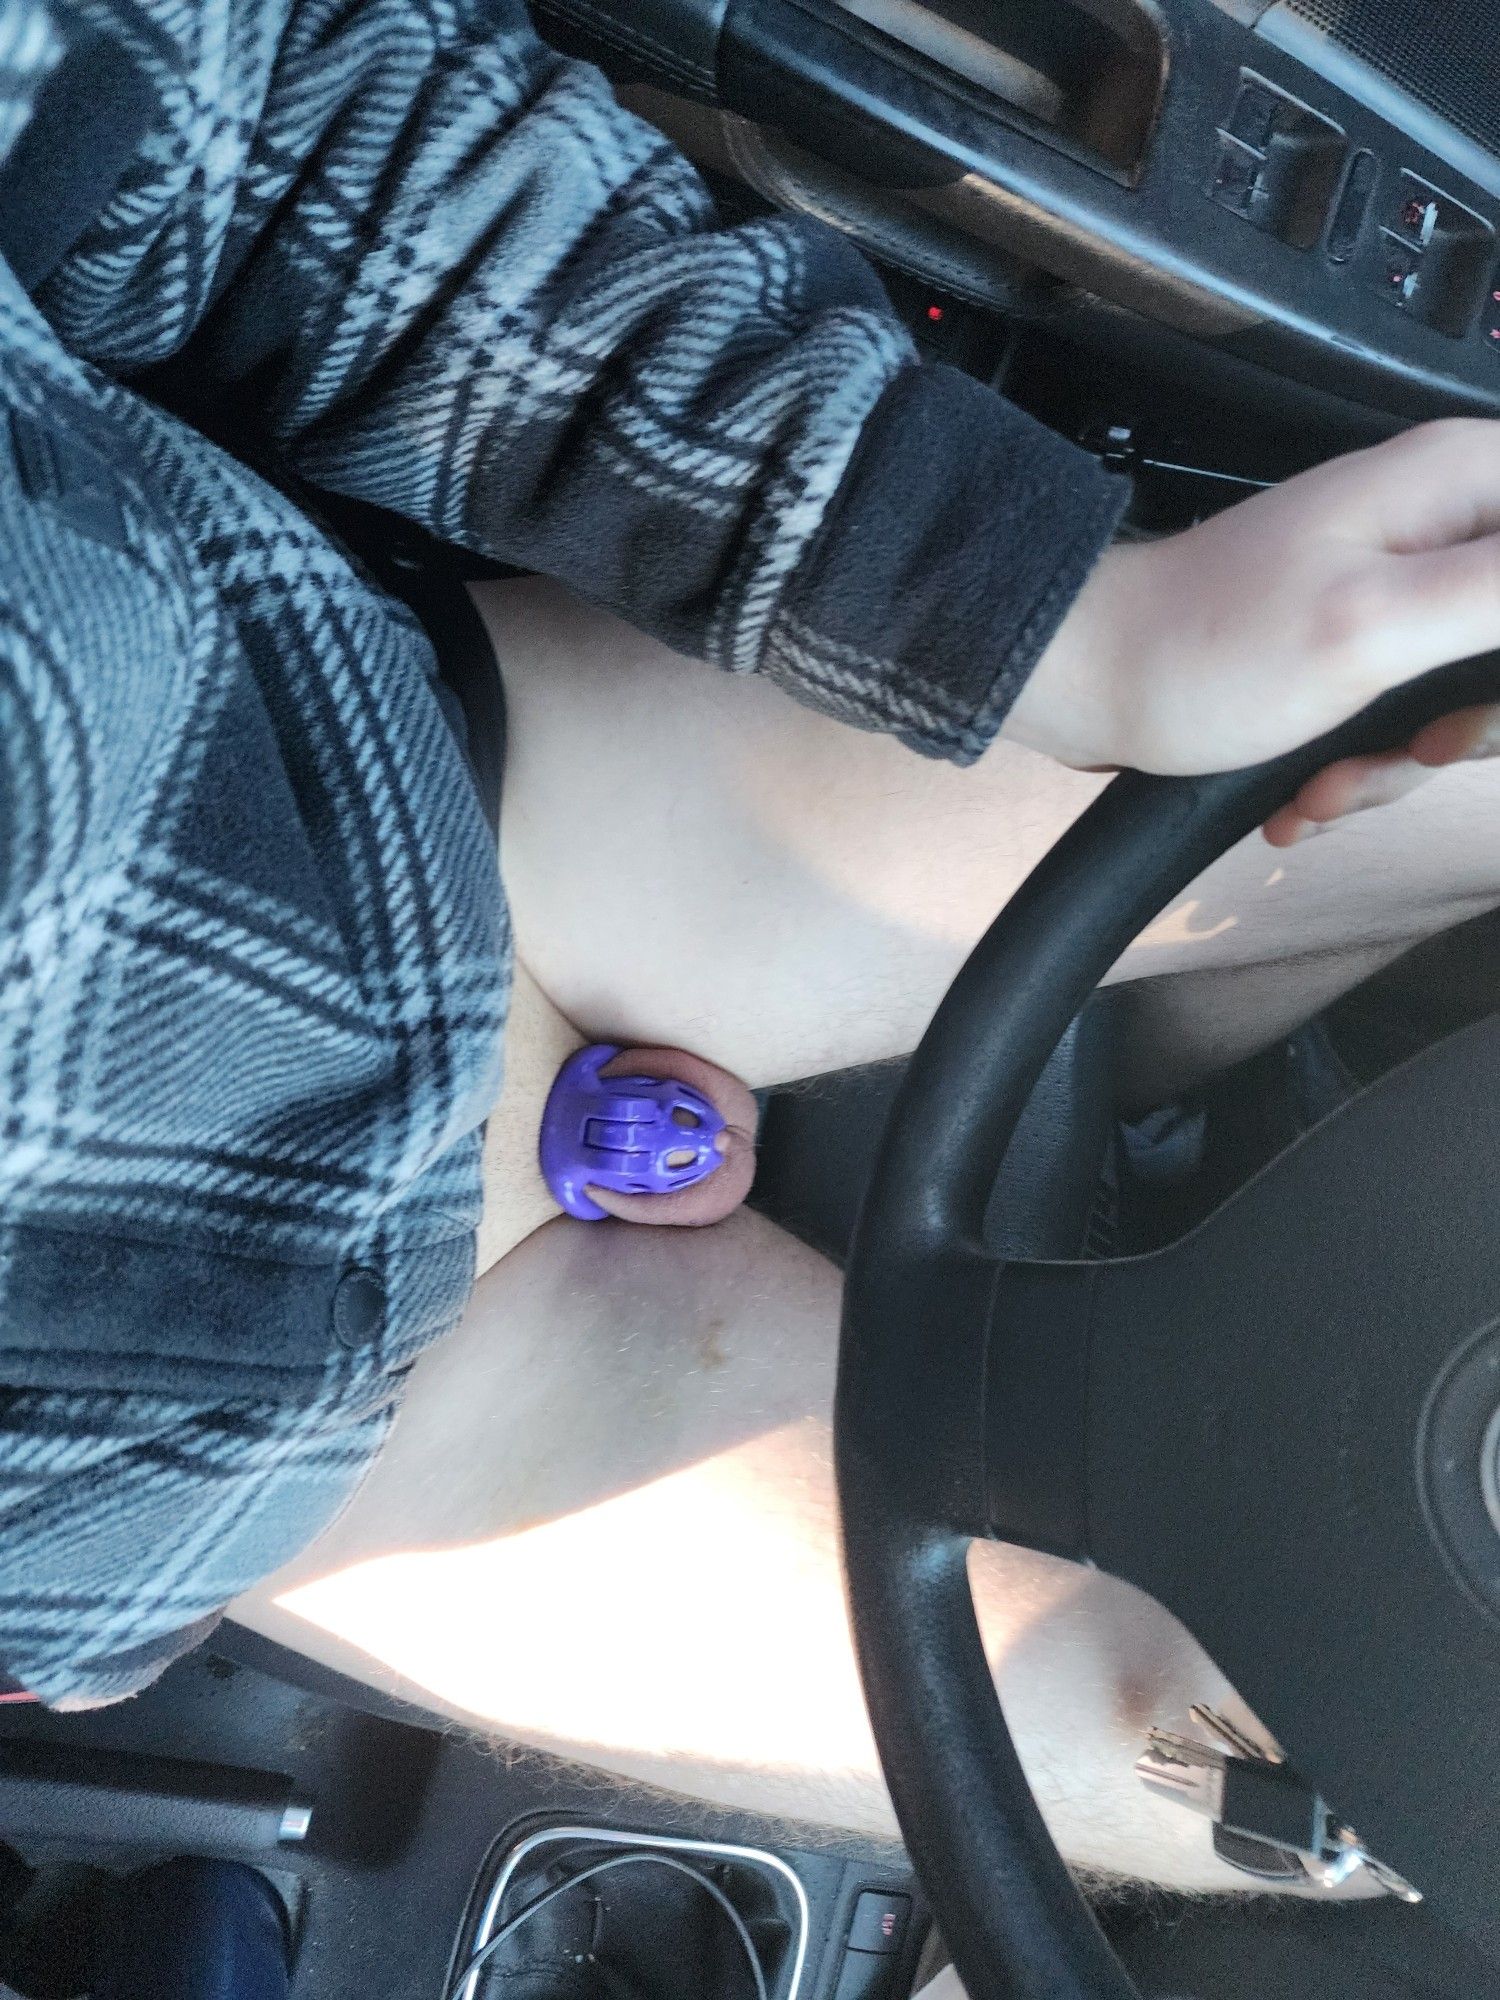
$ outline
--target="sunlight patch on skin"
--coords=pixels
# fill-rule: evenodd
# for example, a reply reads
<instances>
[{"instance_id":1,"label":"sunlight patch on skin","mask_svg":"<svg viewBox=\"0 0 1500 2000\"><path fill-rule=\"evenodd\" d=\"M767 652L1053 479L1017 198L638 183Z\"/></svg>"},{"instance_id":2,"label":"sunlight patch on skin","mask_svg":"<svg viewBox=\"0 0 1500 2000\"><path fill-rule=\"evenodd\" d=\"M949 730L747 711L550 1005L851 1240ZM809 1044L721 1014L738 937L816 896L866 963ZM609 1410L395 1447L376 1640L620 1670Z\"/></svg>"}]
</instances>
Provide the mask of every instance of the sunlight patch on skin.
<instances>
[{"instance_id":1,"label":"sunlight patch on skin","mask_svg":"<svg viewBox=\"0 0 1500 2000\"><path fill-rule=\"evenodd\" d=\"M250 1619L280 1641L480 1729L701 1799L887 1836L894 1828L861 1699L841 1590L827 1423L809 1417L577 1512L499 1538L365 1559L277 1593L273 1620ZM1023 1758L1055 1837L1074 1865L1205 1890L1249 1887L1214 1857L1199 1819L1151 1799L1134 1778L1133 1765L1151 1721L1183 1728L1191 1699L1231 1700L1222 1678L1165 1610L1105 1576L998 1544L974 1549L970 1567L988 1656L999 1671Z\"/></svg>"},{"instance_id":2,"label":"sunlight patch on skin","mask_svg":"<svg viewBox=\"0 0 1500 2000\"><path fill-rule=\"evenodd\" d=\"M874 1772L874 1753L857 1682L830 1536L809 1534L805 1499L792 1477L782 1501L766 1460L780 1453L806 1473L807 1443L794 1426L561 1519L484 1543L382 1556L290 1589L275 1599L280 1608L359 1646L421 1689L510 1733L696 1764L705 1757L746 1768L778 1764L816 1773Z\"/></svg>"},{"instance_id":3,"label":"sunlight patch on skin","mask_svg":"<svg viewBox=\"0 0 1500 2000\"><path fill-rule=\"evenodd\" d=\"M915 759L894 739L858 736L835 765L817 739L777 746L776 778L768 785L765 757L744 770L740 807L780 866L792 866L814 895L876 932L891 932L949 955L967 953L980 926L999 910L1059 836L1096 797L1108 780L1067 769L1017 744L999 743L987 753L992 767L1003 765L1008 783L1004 811L996 810L993 777L964 791L947 765ZM908 831L913 822L942 830L941 838L912 839Z\"/></svg>"},{"instance_id":4,"label":"sunlight patch on skin","mask_svg":"<svg viewBox=\"0 0 1500 2000\"><path fill-rule=\"evenodd\" d=\"M376 1660L408 1699L430 1700L455 1719L703 1799L810 1817L878 1835L891 1832L890 1812L861 1698L841 1589L826 1424L808 1418L568 1516L487 1541L380 1556L281 1591L275 1609ZM1188 1699L1226 1699L1224 1682L1166 1612L1108 1577L990 1543L971 1556L986 1651L1000 1674L1025 1761L1055 1835L1072 1861L1093 1870L1150 1876L1195 1890L1246 1887L1214 1859L1198 1819L1152 1800L1132 1771L1150 1721L1184 1726Z\"/></svg>"},{"instance_id":5,"label":"sunlight patch on skin","mask_svg":"<svg viewBox=\"0 0 1500 2000\"><path fill-rule=\"evenodd\" d=\"M1199 943L1219 937L1237 928L1240 920L1235 914L1228 915L1216 922L1198 922L1198 913L1203 907L1201 898L1190 898L1165 912L1141 933L1132 949Z\"/></svg>"}]
</instances>

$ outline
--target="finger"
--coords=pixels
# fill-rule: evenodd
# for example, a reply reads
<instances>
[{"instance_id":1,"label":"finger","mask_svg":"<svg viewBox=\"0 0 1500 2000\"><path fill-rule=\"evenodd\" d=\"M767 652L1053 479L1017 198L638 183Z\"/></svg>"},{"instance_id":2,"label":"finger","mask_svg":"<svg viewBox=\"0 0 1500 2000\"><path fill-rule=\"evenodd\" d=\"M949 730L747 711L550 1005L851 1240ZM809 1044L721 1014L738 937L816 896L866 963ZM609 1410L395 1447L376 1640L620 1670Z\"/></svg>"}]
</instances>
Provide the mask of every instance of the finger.
<instances>
[{"instance_id":1,"label":"finger","mask_svg":"<svg viewBox=\"0 0 1500 2000\"><path fill-rule=\"evenodd\" d=\"M703 1059L678 1049L657 1047L627 1049L602 1068L601 1076L642 1075L673 1078L703 1093L726 1120L722 1164L702 1182L669 1194L632 1195L589 1186L590 1197L610 1215L630 1222L657 1226L700 1227L722 1220L743 1202L753 1181L758 1107L751 1091L737 1076Z\"/></svg>"},{"instance_id":2,"label":"finger","mask_svg":"<svg viewBox=\"0 0 1500 2000\"><path fill-rule=\"evenodd\" d=\"M1284 808L1265 822L1261 830L1263 839L1273 848L1282 849L1289 848L1314 835L1327 830Z\"/></svg>"},{"instance_id":3,"label":"finger","mask_svg":"<svg viewBox=\"0 0 1500 2000\"><path fill-rule=\"evenodd\" d=\"M1370 631L1371 661L1393 685L1424 670L1500 648L1500 534L1491 534L1453 546L1389 559L1378 580Z\"/></svg>"},{"instance_id":4,"label":"finger","mask_svg":"<svg viewBox=\"0 0 1500 2000\"><path fill-rule=\"evenodd\" d=\"M1288 847L1341 818L1395 802L1421 786L1432 774L1431 769L1417 764L1406 751L1344 760L1325 768L1299 790L1294 799L1264 823L1263 834L1271 846Z\"/></svg>"},{"instance_id":5,"label":"finger","mask_svg":"<svg viewBox=\"0 0 1500 2000\"><path fill-rule=\"evenodd\" d=\"M1400 555L1441 549L1500 531L1500 424L1487 418L1444 419L1412 427L1390 440L1332 464L1349 470L1349 492L1341 514L1343 531Z\"/></svg>"},{"instance_id":6,"label":"finger","mask_svg":"<svg viewBox=\"0 0 1500 2000\"><path fill-rule=\"evenodd\" d=\"M1405 751L1346 759L1324 768L1302 787L1290 805L1301 817L1322 825L1348 815L1393 803L1415 789L1432 774L1414 762Z\"/></svg>"},{"instance_id":7,"label":"finger","mask_svg":"<svg viewBox=\"0 0 1500 2000\"><path fill-rule=\"evenodd\" d=\"M1457 762L1480 759L1500 754L1500 707L1487 706L1465 709L1439 719L1422 730L1410 745L1411 754L1416 761L1428 767L1436 768Z\"/></svg>"}]
</instances>

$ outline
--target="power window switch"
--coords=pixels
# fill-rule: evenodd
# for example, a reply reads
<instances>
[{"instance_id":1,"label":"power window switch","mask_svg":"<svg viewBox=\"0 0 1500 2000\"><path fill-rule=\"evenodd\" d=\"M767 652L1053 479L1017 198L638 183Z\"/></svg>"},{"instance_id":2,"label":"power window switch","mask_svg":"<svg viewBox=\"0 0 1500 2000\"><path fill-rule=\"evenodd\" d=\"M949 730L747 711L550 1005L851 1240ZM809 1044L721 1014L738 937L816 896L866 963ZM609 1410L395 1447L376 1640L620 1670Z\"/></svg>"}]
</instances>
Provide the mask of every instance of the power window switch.
<instances>
[{"instance_id":1,"label":"power window switch","mask_svg":"<svg viewBox=\"0 0 1500 2000\"><path fill-rule=\"evenodd\" d=\"M1417 295L1420 284L1419 252L1413 251L1389 236L1386 239L1386 252L1381 277L1388 296L1400 309L1410 307Z\"/></svg>"},{"instance_id":2,"label":"power window switch","mask_svg":"<svg viewBox=\"0 0 1500 2000\"><path fill-rule=\"evenodd\" d=\"M848 1949L858 1952L889 1955L899 1952L904 1942L910 1917L911 1899L904 1894L867 1891L860 1895L856 1904L848 1940Z\"/></svg>"},{"instance_id":3,"label":"power window switch","mask_svg":"<svg viewBox=\"0 0 1500 2000\"><path fill-rule=\"evenodd\" d=\"M1270 146L1278 118L1286 102L1281 93L1252 79L1246 79L1238 94L1223 132L1263 155Z\"/></svg>"},{"instance_id":4,"label":"power window switch","mask_svg":"<svg viewBox=\"0 0 1500 2000\"><path fill-rule=\"evenodd\" d=\"M1486 345L1493 350L1500 351L1500 267L1491 277L1491 287L1488 293L1482 318L1482 334Z\"/></svg>"},{"instance_id":5,"label":"power window switch","mask_svg":"<svg viewBox=\"0 0 1500 2000\"><path fill-rule=\"evenodd\" d=\"M1263 157L1226 134L1222 139L1210 192L1212 199L1249 220L1254 202L1261 187L1265 166Z\"/></svg>"}]
</instances>

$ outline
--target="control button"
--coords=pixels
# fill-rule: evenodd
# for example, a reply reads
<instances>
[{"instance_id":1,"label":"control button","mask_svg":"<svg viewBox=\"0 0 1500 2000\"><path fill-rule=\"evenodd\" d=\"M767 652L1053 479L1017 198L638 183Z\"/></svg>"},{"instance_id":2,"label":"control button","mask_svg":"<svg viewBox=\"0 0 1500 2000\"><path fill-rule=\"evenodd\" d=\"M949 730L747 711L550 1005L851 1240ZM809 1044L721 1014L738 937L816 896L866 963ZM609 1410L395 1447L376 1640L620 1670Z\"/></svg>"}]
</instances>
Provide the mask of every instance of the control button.
<instances>
[{"instance_id":1,"label":"control button","mask_svg":"<svg viewBox=\"0 0 1500 2000\"><path fill-rule=\"evenodd\" d=\"M894 1961L889 1955L853 1950L845 1951L834 2000L886 2000L891 1988Z\"/></svg>"},{"instance_id":2,"label":"control button","mask_svg":"<svg viewBox=\"0 0 1500 2000\"><path fill-rule=\"evenodd\" d=\"M1500 352L1500 268L1496 269L1485 303L1481 321L1482 334L1486 345Z\"/></svg>"},{"instance_id":3,"label":"control button","mask_svg":"<svg viewBox=\"0 0 1500 2000\"><path fill-rule=\"evenodd\" d=\"M1251 148L1264 153L1271 140L1279 107L1284 100L1271 86L1255 79L1245 79L1224 130L1229 135Z\"/></svg>"},{"instance_id":4,"label":"control button","mask_svg":"<svg viewBox=\"0 0 1500 2000\"><path fill-rule=\"evenodd\" d=\"M1216 128L1218 144L1207 194L1258 229L1299 250L1309 250L1321 239L1343 177L1348 148L1341 126L1250 72L1244 72L1226 119Z\"/></svg>"},{"instance_id":5,"label":"control button","mask_svg":"<svg viewBox=\"0 0 1500 2000\"><path fill-rule=\"evenodd\" d=\"M1493 279L1487 275L1493 258L1495 233L1489 221L1409 170L1403 170L1380 205L1379 231L1368 269L1370 277L1400 309L1452 339L1467 333Z\"/></svg>"},{"instance_id":6,"label":"control button","mask_svg":"<svg viewBox=\"0 0 1500 2000\"><path fill-rule=\"evenodd\" d=\"M892 1954L900 1950L905 1938L911 1907L909 1896L897 1893L865 1892L858 1897L848 1941L849 1949L865 1953Z\"/></svg>"},{"instance_id":7,"label":"control button","mask_svg":"<svg viewBox=\"0 0 1500 2000\"><path fill-rule=\"evenodd\" d=\"M1415 297L1419 280L1417 255L1392 239L1387 240L1383 271L1384 281L1389 295L1398 306L1408 307Z\"/></svg>"},{"instance_id":8,"label":"control button","mask_svg":"<svg viewBox=\"0 0 1500 2000\"><path fill-rule=\"evenodd\" d=\"M1341 263L1347 261L1355 249L1368 214L1378 175L1378 164L1374 155L1363 149L1353 158L1329 230L1326 247L1329 259Z\"/></svg>"},{"instance_id":9,"label":"control button","mask_svg":"<svg viewBox=\"0 0 1500 2000\"><path fill-rule=\"evenodd\" d=\"M1441 212L1436 199L1413 196L1405 201L1400 212L1399 221L1401 233L1418 247L1425 249L1431 242L1437 228Z\"/></svg>"},{"instance_id":10,"label":"control button","mask_svg":"<svg viewBox=\"0 0 1500 2000\"><path fill-rule=\"evenodd\" d=\"M1264 162L1260 155L1245 150L1241 144L1226 137L1223 141L1213 183L1213 199L1247 219L1258 188Z\"/></svg>"}]
</instances>

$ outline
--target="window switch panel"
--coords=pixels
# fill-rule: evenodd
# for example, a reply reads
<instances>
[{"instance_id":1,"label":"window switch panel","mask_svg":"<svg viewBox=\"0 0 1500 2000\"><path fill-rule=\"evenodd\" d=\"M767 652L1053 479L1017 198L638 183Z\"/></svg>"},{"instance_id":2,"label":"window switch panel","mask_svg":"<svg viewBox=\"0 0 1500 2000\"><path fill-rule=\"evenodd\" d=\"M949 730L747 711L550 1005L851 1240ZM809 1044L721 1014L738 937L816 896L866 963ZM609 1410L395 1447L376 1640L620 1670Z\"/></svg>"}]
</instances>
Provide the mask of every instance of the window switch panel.
<instances>
[{"instance_id":1,"label":"window switch panel","mask_svg":"<svg viewBox=\"0 0 1500 2000\"><path fill-rule=\"evenodd\" d=\"M1338 191L1348 150L1343 130L1331 120L1250 72L1243 72L1235 99L1218 133L1218 147L1208 192L1211 198L1256 227L1299 250L1311 249L1321 239Z\"/></svg>"},{"instance_id":2,"label":"window switch panel","mask_svg":"<svg viewBox=\"0 0 1500 2000\"><path fill-rule=\"evenodd\" d=\"M1403 170L1380 209L1378 235L1370 277L1395 306L1451 338L1469 332L1488 284L1495 234L1487 220L1412 172Z\"/></svg>"}]
</instances>

